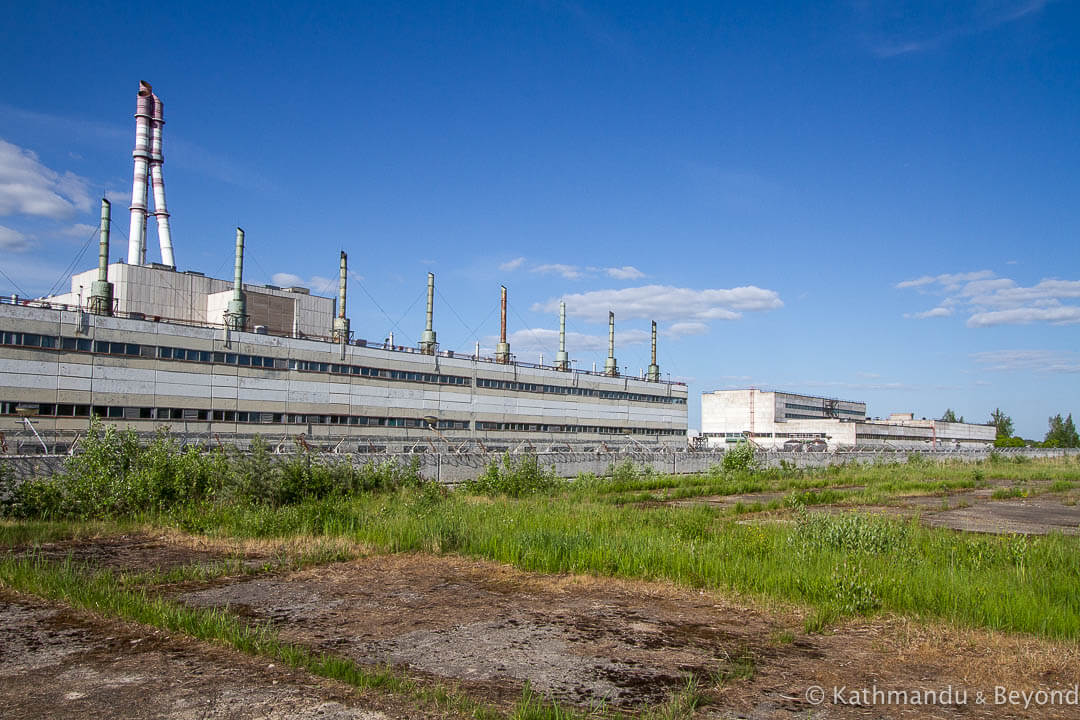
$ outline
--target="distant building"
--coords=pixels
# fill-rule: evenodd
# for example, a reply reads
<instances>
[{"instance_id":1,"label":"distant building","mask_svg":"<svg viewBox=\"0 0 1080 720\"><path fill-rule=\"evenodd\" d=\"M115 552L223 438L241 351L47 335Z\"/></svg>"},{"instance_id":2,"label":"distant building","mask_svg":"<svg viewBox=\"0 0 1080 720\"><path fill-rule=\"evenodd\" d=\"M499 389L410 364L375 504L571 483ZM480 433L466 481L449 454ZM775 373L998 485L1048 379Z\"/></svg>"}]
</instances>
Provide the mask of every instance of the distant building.
<instances>
[{"instance_id":1,"label":"distant building","mask_svg":"<svg viewBox=\"0 0 1080 720\"><path fill-rule=\"evenodd\" d=\"M937 420L915 419L912 413L895 413L885 420L867 418L866 403L775 391L751 389L713 391L702 395L702 435L710 447L723 447L748 439L760 447L768 449L820 450L863 446L900 449L934 449L982 446L993 443L996 436L995 426L963 423L948 423Z\"/></svg>"}]
</instances>

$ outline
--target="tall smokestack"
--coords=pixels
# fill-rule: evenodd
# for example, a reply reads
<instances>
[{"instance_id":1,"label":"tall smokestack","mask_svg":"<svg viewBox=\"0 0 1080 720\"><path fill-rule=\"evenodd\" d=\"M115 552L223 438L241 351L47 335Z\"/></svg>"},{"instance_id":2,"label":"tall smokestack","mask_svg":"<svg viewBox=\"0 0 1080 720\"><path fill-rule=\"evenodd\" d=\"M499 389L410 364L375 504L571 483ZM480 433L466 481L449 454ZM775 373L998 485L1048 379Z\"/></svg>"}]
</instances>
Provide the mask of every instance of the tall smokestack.
<instances>
[{"instance_id":1,"label":"tall smokestack","mask_svg":"<svg viewBox=\"0 0 1080 720\"><path fill-rule=\"evenodd\" d=\"M340 342L348 342L350 334L350 323L346 313L347 285L347 254L341 250L340 257L339 288L339 304L338 313L333 326L333 331L334 339Z\"/></svg>"},{"instance_id":2,"label":"tall smokestack","mask_svg":"<svg viewBox=\"0 0 1080 720\"><path fill-rule=\"evenodd\" d=\"M660 370L657 361L657 326L655 321L652 321L651 332L651 364L649 365L646 378L651 382L660 382Z\"/></svg>"},{"instance_id":3,"label":"tall smokestack","mask_svg":"<svg viewBox=\"0 0 1080 720\"><path fill-rule=\"evenodd\" d=\"M159 241L162 263L170 267L175 268L168 211L166 205L162 167L163 163L162 146L162 136L164 121L162 100L151 92L152 117L151 122L151 141L149 165L154 201L154 215L157 220ZM145 246L142 253L145 259Z\"/></svg>"},{"instance_id":4,"label":"tall smokestack","mask_svg":"<svg viewBox=\"0 0 1080 720\"><path fill-rule=\"evenodd\" d=\"M496 350L496 362L506 364L510 363L510 347L507 341L506 322L507 296L507 290L505 286L501 286L500 321L500 341L497 345Z\"/></svg>"},{"instance_id":5,"label":"tall smokestack","mask_svg":"<svg viewBox=\"0 0 1080 720\"><path fill-rule=\"evenodd\" d=\"M436 334L433 328L434 275L433 273L429 272L427 282L426 327L421 337L420 346L420 352L431 355L435 354L437 346L436 338Z\"/></svg>"},{"instance_id":6,"label":"tall smokestack","mask_svg":"<svg viewBox=\"0 0 1080 720\"><path fill-rule=\"evenodd\" d=\"M100 234L98 279L91 284L91 292L89 300L89 308L92 313L106 315L112 315L113 285L107 280L109 253L111 214L111 205L108 200L103 198L101 205L101 217Z\"/></svg>"},{"instance_id":7,"label":"tall smokestack","mask_svg":"<svg viewBox=\"0 0 1080 720\"><path fill-rule=\"evenodd\" d=\"M615 330L614 315L614 311L609 311L609 353L605 363L605 374L614 377L618 375L618 369L616 360L614 354L614 336Z\"/></svg>"},{"instance_id":8,"label":"tall smokestack","mask_svg":"<svg viewBox=\"0 0 1080 720\"><path fill-rule=\"evenodd\" d=\"M244 231L237 226L236 239L233 297L228 304L225 316L225 325L230 329L240 331L244 329L246 318L246 305L245 296L242 285L244 242Z\"/></svg>"},{"instance_id":9,"label":"tall smokestack","mask_svg":"<svg viewBox=\"0 0 1080 720\"><path fill-rule=\"evenodd\" d=\"M127 262L131 264L143 264L145 260L145 242L147 207L147 176L150 157L150 125L153 109L152 89L149 83L141 80L137 98L136 117L136 140L133 152L134 170L132 197L130 212L129 244Z\"/></svg>"},{"instance_id":10,"label":"tall smokestack","mask_svg":"<svg viewBox=\"0 0 1080 720\"><path fill-rule=\"evenodd\" d=\"M569 361L565 343L566 307L565 302L560 302L560 321L559 350L556 356L555 368L561 371L569 371Z\"/></svg>"}]
</instances>

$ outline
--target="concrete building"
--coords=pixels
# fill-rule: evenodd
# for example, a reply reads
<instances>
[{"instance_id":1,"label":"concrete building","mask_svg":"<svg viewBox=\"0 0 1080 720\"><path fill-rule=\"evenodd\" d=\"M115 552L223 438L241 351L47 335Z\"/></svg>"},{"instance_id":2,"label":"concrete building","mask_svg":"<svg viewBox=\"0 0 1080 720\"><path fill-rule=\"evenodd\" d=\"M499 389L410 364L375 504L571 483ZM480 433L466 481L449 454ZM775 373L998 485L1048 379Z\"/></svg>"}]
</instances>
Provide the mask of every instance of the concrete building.
<instances>
[{"instance_id":1,"label":"concrete building","mask_svg":"<svg viewBox=\"0 0 1080 720\"><path fill-rule=\"evenodd\" d=\"M710 447L722 447L747 440L764 449L827 449L865 447L904 449L934 449L992 444L997 433L993 426L915 419L912 413L890 415L885 421L866 417L866 403L752 388L748 389L714 391L702 394L702 435Z\"/></svg>"},{"instance_id":2,"label":"concrete building","mask_svg":"<svg viewBox=\"0 0 1080 720\"><path fill-rule=\"evenodd\" d=\"M0 298L0 447L4 432L68 433L69 439L86 430L92 416L150 434L162 425L177 432L215 437L264 435L284 441L291 436L331 440L346 451L407 450L439 444L460 450L471 443L487 450L524 446L592 450L619 442L644 447L686 447L687 391L685 384L661 381L654 348L648 378L620 376L614 357L614 318L610 320L608 368L603 374L572 370L565 344L565 319L560 330L560 350L554 367L516 363L506 336L506 287L502 288L500 340L493 358L439 350L433 323L434 274L428 274L427 326L416 348L356 338L346 315L347 254L340 252L338 298L318 297L305 290L243 283L244 230L237 228L233 282L176 270L162 175L161 135L164 118L160 99L144 81L137 95L133 186L127 263L110 263L111 203L102 201L98 268L74 275L69 293L33 300ZM163 263L146 263L147 220L156 219Z\"/></svg>"},{"instance_id":3,"label":"concrete building","mask_svg":"<svg viewBox=\"0 0 1080 720\"><path fill-rule=\"evenodd\" d=\"M430 443L475 444L494 450L522 444L595 449L602 443L636 442L644 445L685 447L687 424L687 386L676 383L499 362L491 358L356 341L344 343L139 318L95 315L77 307L58 307L53 303L0 301L0 415L11 419L0 424L0 432L19 431L26 414L42 432L84 431L92 415L149 433L161 425L188 434L299 436L347 440L346 449L401 449Z\"/></svg>"}]
</instances>

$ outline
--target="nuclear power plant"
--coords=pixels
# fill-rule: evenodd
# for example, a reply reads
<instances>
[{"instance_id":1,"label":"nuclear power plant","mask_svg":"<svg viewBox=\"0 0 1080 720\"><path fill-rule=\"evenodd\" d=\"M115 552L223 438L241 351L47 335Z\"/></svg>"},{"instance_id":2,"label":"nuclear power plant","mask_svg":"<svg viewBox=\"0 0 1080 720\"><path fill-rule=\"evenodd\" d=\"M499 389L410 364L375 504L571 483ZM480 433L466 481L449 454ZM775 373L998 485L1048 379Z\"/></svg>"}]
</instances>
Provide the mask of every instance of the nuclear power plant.
<instances>
[{"instance_id":1,"label":"nuclear power plant","mask_svg":"<svg viewBox=\"0 0 1080 720\"><path fill-rule=\"evenodd\" d=\"M434 319L435 274L428 273L425 325L416 347L395 345L392 337L372 343L360 337L347 316L347 248L339 252L339 297L321 297L304 288L244 283L244 249L260 242L236 227L234 246L223 228L222 252L235 251L233 281L177 270L163 175L164 106L149 84L141 81L136 100L133 186L126 262L110 262L111 205L102 200L98 268L73 275L69 293L35 299L5 298L0 306L0 414L21 423L32 417L36 430L72 436L85 431L93 416L149 434L162 425L176 432L219 437L294 437L330 441L352 451L401 451L433 442L500 450L520 446L585 450L624 442L654 448L686 446L687 388L682 383L662 381L656 358L656 329L653 323L651 365L640 377L621 375L615 357L615 315L609 314L608 356L602 373L573 369L566 345L566 304L559 306L559 350L552 365L517 362L506 336L507 288L501 287L499 339L493 357L462 353L440 349ZM147 227L154 216L162 262L147 262Z\"/></svg>"}]
</instances>

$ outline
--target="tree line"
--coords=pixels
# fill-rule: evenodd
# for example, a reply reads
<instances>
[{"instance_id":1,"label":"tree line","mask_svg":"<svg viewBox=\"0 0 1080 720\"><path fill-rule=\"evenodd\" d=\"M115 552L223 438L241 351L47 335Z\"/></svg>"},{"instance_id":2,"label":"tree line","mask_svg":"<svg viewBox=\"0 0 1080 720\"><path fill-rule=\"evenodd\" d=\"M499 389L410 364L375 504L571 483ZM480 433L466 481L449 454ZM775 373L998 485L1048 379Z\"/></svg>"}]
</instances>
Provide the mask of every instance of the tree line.
<instances>
[{"instance_id":1,"label":"tree line","mask_svg":"<svg viewBox=\"0 0 1080 720\"><path fill-rule=\"evenodd\" d=\"M995 447L1023 447L1027 446L1057 448L1080 448L1080 437L1070 412L1063 420L1061 413L1048 418L1048 430L1043 441L1027 440L1014 435L1014 426L1011 417L997 407L991 414L988 424L994 425L996 429ZM943 414L941 421L963 423L965 419L950 408Z\"/></svg>"}]
</instances>

